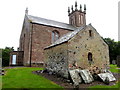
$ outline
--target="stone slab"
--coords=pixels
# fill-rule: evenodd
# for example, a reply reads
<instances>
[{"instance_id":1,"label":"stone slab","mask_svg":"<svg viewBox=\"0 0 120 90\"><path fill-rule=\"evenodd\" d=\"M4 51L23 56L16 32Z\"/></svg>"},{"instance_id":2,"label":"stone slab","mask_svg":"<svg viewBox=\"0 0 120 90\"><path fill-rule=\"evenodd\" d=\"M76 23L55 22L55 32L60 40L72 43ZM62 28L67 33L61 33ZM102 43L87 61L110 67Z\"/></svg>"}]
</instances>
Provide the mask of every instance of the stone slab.
<instances>
[{"instance_id":1,"label":"stone slab","mask_svg":"<svg viewBox=\"0 0 120 90\"><path fill-rule=\"evenodd\" d=\"M90 70L86 69L84 70L80 70L80 74L85 83L92 83L90 82L94 81L93 77L89 71Z\"/></svg>"},{"instance_id":2,"label":"stone slab","mask_svg":"<svg viewBox=\"0 0 120 90\"><path fill-rule=\"evenodd\" d=\"M79 73L78 71L80 70L77 69L73 69L75 70L69 70L70 75L75 85L80 85L78 84L82 82L81 76L80 78Z\"/></svg>"},{"instance_id":3,"label":"stone slab","mask_svg":"<svg viewBox=\"0 0 120 90\"><path fill-rule=\"evenodd\" d=\"M97 75L100 77L104 82L107 76L110 82L112 81L116 81L116 78L112 75L114 74L110 73L106 72L108 73L101 73Z\"/></svg>"}]
</instances>

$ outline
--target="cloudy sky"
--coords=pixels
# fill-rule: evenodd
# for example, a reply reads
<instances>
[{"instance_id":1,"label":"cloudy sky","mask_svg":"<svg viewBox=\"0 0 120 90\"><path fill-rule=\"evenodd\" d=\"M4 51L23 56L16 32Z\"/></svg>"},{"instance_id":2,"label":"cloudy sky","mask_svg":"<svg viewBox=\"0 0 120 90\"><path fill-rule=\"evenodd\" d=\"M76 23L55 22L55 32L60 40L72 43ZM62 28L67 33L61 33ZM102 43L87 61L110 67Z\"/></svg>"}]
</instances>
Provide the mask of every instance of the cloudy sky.
<instances>
[{"instance_id":1,"label":"cloudy sky","mask_svg":"<svg viewBox=\"0 0 120 90\"><path fill-rule=\"evenodd\" d=\"M1 0L0 3L0 48L4 48L5 46L14 47L16 50L19 45L19 40L22 27L24 18L25 12L26 7L28 7L29 12L27 13L30 15L36 16L62 22L67 23L68 23L68 14L67 9L68 11L68 6L74 5L76 1L78 2L78 9L80 4L82 4L82 5L86 4L87 11L86 12L86 18L87 24L91 23L94 26L101 36L105 37L103 38L109 37L115 40L116 42L118 39L118 0Z\"/></svg>"}]
</instances>

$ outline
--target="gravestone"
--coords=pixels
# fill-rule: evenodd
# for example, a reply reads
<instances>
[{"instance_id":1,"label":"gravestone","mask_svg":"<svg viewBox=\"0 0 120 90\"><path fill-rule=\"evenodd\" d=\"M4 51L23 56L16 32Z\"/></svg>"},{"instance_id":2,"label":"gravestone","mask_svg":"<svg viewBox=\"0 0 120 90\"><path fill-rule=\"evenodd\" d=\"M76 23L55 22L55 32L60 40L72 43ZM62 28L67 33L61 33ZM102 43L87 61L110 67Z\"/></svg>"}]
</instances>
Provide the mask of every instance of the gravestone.
<instances>
[{"instance_id":1,"label":"gravestone","mask_svg":"<svg viewBox=\"0 0 120 90\"><path fill-rule=\"evenodd\" d=\"M73 69L75 70L69 70L70 75L74 83L74 85L77 85L75 86L80 85L78 84L82 82L81 76L80 78L79 74L79 70L77 69Z\"/></svg>"},{"instance_id":2,"label":"gravestone","mask_svg":"<svg viewBox=\"0 0 120 90\"><path fill-rule=\"evenodd\" d=\"M111 83L111 81L116 81L116 80L112 73L107 72L105 73L101 73L97 75L103 80L104 83L106 79L106 77L107 77Z\"/></svg>"},{"instance_id":3,"label":"gravestone","mask_svg":"<svg viewBox=\"0 0 120 90\"><path fill-rule=\"evenodd\" d=\"M112 64L115 65L116 64L116 60L112 60Z\"/></svg>"},{"instance_id":4,"label":"gravestone","mask_svg":"<svg viewBox=\"0 0 120 90\"><path fill-rule=\"evenodd\" d=\"M84 69L86 70L80 70L80 72L79 72L81 76L85 83L92 83L90 82L94 81L92 74L90 73L88 69Z\"/></svg>"}]
</instances>

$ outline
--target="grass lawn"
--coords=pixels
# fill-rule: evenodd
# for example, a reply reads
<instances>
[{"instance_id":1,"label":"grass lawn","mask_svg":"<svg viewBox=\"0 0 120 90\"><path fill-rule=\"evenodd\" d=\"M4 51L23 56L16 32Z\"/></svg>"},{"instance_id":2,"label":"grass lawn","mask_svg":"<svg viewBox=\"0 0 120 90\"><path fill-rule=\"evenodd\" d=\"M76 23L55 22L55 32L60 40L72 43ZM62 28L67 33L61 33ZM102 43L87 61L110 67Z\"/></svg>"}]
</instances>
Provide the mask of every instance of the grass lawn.
<instances>
[{"instance_id":1,"label":"grass lawn","mask_svg":"<svg viewBox=\"0 0 120 90\"><path fill-rule=\"evenodd\" d=\"M33 88L53 88L51 89L56 88L62 89L64 88L47 79L43 77L32 73L32 71L41 70L44 68L29 67L16 67L18 68L5 69L6 73L7 74L3 76L0 76L1 77L2 77L2 87L3 89L10 88L30 88L28 89ZM89 89L98 88L118 88L119 85L120 87L120 80L119 82L115 82L118 84L112 86L98 85L89 87ZM110 71L116 73L120 73L117 68L119 68L115 65L110 65Z\"/></svg>"},{"instance_id":2,"label":"grass lawn","mask_svg":"<svg viewBox=\"0 0 120 90\"><path fill-rule=\"evenodd\" d=\"M29 67L17 67L19 68L5 69L7 71L6 74L7 75L2 76L2 86L3 90L5 88L62 88L62 87L47 79L41 76L33 74L32 71L38 70L42 70L44 68L39 68L33 67L35 68Z\"/></svg>"},{"instance_id":3,"label":"grass lawn","mask_svg":"<svg viewBox=\"0 0 120 90\"><path fill-rule=\"evenodd\" d=\"M110 71L116 73L120 73L120 69L116 69L118 68L117 65L112 65L111 63L110 67Z\"/></svg>"},{"instance_id":4,"label":"grass lawn","mask_svg":"<svg viewBox=\"0 0 120 90\"><path fill-rule=\"evenodd\" d=\"M109 86L105 85L107 86L103 85L98 85L89 87L90 89L97 88L114 88L118 89L119 87L119 90L120 90L120 78L118 83L117 81L116 84L116 85ZM118 68L117 65L112 65L111 63L110 67L110 71L116 73L120 73L120 69L116 69Z\"/></svg>"}]
</instances>

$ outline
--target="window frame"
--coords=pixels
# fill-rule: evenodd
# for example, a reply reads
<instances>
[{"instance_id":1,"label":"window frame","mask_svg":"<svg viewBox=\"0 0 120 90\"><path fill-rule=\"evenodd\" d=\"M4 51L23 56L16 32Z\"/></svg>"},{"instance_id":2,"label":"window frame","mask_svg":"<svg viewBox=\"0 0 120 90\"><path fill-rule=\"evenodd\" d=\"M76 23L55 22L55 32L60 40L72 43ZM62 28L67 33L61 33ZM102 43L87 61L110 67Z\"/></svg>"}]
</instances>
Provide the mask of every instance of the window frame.
<instances>
[{"instance_id":1,"label":"window frame","mask_svg":"<svg viewBox=\"0 0 120 90\"><path fill-rule=\"evenodd\" d=\"M55 30L53 31L52 32L52 43L53 43L57 40L58 40L60 36L59 31Z\"/></svg>"}]
</instances>

